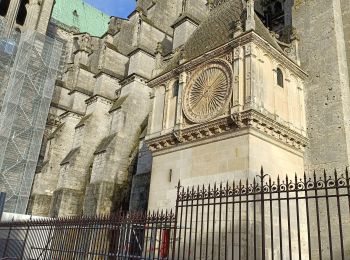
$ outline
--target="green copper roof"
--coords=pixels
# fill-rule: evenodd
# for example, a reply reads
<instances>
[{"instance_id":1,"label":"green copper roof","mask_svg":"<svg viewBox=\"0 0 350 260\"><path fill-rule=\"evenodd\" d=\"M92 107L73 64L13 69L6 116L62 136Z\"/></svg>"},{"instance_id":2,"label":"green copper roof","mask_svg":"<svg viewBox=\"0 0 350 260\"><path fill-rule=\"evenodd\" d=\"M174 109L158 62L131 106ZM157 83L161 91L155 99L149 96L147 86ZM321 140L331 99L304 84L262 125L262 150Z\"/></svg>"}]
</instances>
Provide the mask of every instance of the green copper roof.
<instances>
[{"instance_id":1,"label":"green copper roof","mask_svg":"<svg viewBox=\"0 0 350 260\"><path fill-rule=\"evenodd\" d=\"M53 21L64 27L71 28L76 28L80 32L87 32L94 36L101 36L107 31L108 27L108 23L111 17L81 0L56 0L52 15Z\"/></svg>"}]
</instances>

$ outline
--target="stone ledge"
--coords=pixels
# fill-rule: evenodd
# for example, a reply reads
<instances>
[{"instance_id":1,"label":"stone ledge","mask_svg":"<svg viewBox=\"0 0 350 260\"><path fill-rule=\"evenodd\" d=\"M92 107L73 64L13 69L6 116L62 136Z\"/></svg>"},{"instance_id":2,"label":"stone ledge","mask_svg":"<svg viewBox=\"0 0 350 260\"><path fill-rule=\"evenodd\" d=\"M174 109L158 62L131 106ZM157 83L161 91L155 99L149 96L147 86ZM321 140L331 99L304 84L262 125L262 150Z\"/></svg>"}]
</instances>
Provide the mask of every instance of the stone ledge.
<instances>
[{"instance_id":1,"label":"stone ledge","mask_svg":"<svg viewBox=\"0 0 350 260\"><path fill-rule=\"evenodd\" d=\"M251 129L257 130L261 133L274 139L288 146L298 150L303 151L309 141L305 136L295 131L282 123L277 122L265 115L255 110L251 109L233 115L222 117L206 124L193 126L186 128L181 128L170 133L162 136L149 139L146 142L151 152L153 153L191 143L206 142L206 140L213 138L226 139L232 136L227 137L227 135L244 130Z\"/></svg>"}]
</instances>

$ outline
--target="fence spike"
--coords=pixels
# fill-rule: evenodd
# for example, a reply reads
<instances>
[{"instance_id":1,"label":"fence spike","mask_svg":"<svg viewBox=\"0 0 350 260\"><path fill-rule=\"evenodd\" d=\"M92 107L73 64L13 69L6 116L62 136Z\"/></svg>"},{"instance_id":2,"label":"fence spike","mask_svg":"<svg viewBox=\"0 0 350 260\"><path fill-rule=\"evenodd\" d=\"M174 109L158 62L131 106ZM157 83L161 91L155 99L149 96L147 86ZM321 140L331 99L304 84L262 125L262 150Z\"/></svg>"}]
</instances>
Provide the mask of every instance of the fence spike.
<instances>
[{"instance_id":1,"label":"fence spike","mask_svg":"<svg viewBox=\"0 0 350 260\"><path fill-rule=\"evenodd\" d=\"M336 167L334 171L334 176L336 182L338 179L338 174L336 169Z\"/></svg>"}]
</instances>

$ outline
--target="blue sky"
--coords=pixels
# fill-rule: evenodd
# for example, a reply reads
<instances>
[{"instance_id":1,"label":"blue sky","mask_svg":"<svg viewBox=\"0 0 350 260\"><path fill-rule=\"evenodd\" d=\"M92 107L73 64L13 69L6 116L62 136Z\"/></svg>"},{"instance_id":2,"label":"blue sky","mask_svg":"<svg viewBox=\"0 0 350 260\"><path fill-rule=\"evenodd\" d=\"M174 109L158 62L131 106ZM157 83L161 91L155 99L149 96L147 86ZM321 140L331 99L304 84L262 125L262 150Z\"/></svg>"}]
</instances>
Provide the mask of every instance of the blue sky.
<instances>
[{"instance_id":1,"label":"blue sky","mask_svg":"<svg viewBox=\"0 0 350 260\"><path fill-rule=\"evenodd\" d=\"M134 0L83 0L86 2L100 10L105 13L111 16L116 16L125 18L134 10L136 1Z\"/></svg>"}]
</instances>

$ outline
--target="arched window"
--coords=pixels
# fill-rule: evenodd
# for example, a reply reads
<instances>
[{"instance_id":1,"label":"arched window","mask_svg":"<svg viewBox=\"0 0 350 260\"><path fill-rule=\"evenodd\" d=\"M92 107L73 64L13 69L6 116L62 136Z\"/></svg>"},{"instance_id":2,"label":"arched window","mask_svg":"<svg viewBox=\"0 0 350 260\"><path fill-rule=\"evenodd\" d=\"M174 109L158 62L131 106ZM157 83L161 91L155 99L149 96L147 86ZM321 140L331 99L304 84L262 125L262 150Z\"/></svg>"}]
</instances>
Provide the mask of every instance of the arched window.
<instances>
[{"instance_id":1,"label":"arched window","mask_svg":"<svg viewBox=\"0 0 350 260\"><path fill-rule=\"evenodd\" d=\"M172 96L175 97L179 96L178 95L179 89L179 81L176 81L173 86L172 92Z\"/></svg>"},{"instance_id":2,"label":"arched window","mask_svg":"<svg viewBox=\"0 0 350 260\"><path fill-rule=\"evenodd\" d=\"M10 0L0 0L0 16L6 16L7 13L9 8Z\"/></svg>"},{"instance_id":3,"label":"arched window","mask_svg":"<svg viewBox=\"0 0 350 260\"><path fill-rule=\"evenodd\" d=\"M283 88L284 86L284 78L282 70L279 68L277 68L277 85Z\"/></svg>"},{"instance_id":4,"label":"arched window","mask_svg":"<svg viewBox=\"0 0 350 260\"><path fill-rule=\"evenodd\" d=\"M26 4L28 4L29 0L21 0L21 1L18 12L16 20L16 23L20 25L24 25L26 18L27 15Z\"/></svg>"}]
</instances>

